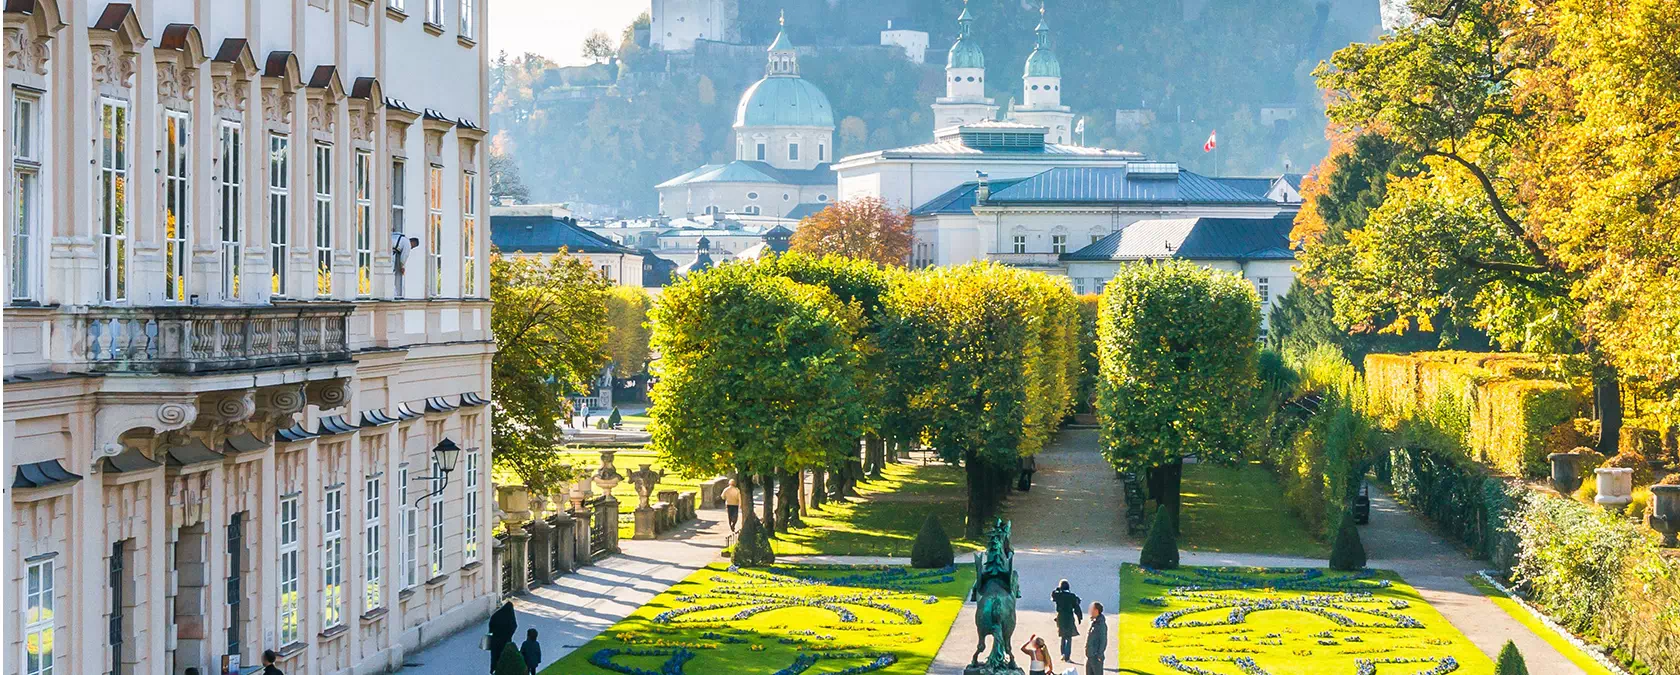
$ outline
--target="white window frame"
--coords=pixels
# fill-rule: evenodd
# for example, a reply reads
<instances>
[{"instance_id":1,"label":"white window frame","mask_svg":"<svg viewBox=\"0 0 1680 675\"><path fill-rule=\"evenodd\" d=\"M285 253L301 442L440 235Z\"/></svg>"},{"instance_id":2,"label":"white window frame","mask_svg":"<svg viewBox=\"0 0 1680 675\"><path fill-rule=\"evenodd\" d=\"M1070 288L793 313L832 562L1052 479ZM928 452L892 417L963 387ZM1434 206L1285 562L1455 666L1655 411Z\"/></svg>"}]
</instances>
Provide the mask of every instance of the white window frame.
<instances>
[{"instance_id":1,"label":"white window frame","mask_svg":"<svg viewBox=\"0 0 1680 675\"><path fill-rule=\"evenodd\" d=\"M356 296L361 297L369 297L372 293L373 254L372 211L372 154L364 150L356 150L354 158L355 222L356 280Z\"/></svg>"},{"instance_id":2,"label":"white window frame","mask_svg":"<svg viewBox=\"0 0 1680 675\"><path fill-rule=\"evenodd\" d=\"M24 585L25 602L22 615L23 635L23 675L53 675L56 648L55 639L55 594L54 564L57 556L50 556L44 559L27 562Z\"/></svg>"},{"instance_id":3,"label":"white window frame","mask_svg":"<svg viewBox=\"0 0 1680 675\"><path fill-rule=\"evenodd\" d=\"M755 157L757 161L766 161L767 157L767 144L762 141L756 142Z\"/></svg>"},{"instance_id":4,"label":"white window frame","mask_svg":"<svg viewBox=\"0 0 1680 675\"><path fill-rule=\"evenodd\" d=\"M1027 251L1027 239L1025 235L1016 234L1018 235L1013 235L1012 244L1012 253L1017 254L1025 254Z\"/></svg>"},{"instance_id":5,"label":"white window frame","mask_svg":"<svg viewBox=\"0 0 1680 675\"><path fill-rule=\"evenodd\" d=\"M459 7L460 14L458 24L459 28L458 35L471 40L476 38L475 28L476 29L474 0L460 0Z\"/></svg>"},{"instance_id":6,"label":"white window frame","mask_svg":"<svg viewBox=\"0 0 1680 675\"><path fill-rule=\"evenodd\" d=\"M240 123L224 120L220 127L220 164L218 172L221 222L220 244L222 289L223 297L230 301L238 301L241 291L244 229L243 214L243 128Z\"/></svg>"},{"instance_id":7,"label":"white window frame","mask_svg":"<svg viewBox=\"0 0 1680 675\"><path fill-rule=\"evenodd\" d=\"M478 448L470 448L465 452L464 505L464 559L466 563L479 561L479 481L480 477Z\"/></svg>"},{"instance_id":8,"label":"white window frame","mask_svg":"<svg viewBox=\"0 0 1680 675\"><path fill-rule=\"evenodd\" d=\"M800 160L800 144L797 142L790 142L788 145L788 161L793 161L795 162Z\"/></svg>"},{"instance_id":9,"label":"white window frame","mask_svg":"<svg viewBox=\"0 0 1680 675\"><path fill-rule=\"evenodd\" d=\"M443 0L426 0L426 13L425 22L431 24L439 26L443 26Z\"/></svg>"},{"instance_id":10,"label":"white window frame","mask_svg":"<svg viewBox=\"0 0 1680 675\"><path fill-rule=\"evenodd\" d=\"M745 215L761 215L762 209L757 205L748 205L742 208Z\"/></svg>"},{"instance_id":11,"label":"white window frame","mask_svg":"<svg viewBox=\"0 0 1680 675\"><path fill-rule=\"evenodd\" d=\"M13 115L7 136L11 138L12 204L8 214L8 245L7 260L9 287L7 301L12 302L27 302L35 299L35 246L39 219L41 163L39 148L41 93L14 88L12 93Z\"/></svg>"},{"instance_id":12,"label":"white window frame","mask_svg":"<svg viewBox=\"0 0 1680 675\"><path fill-rule=\"evenodd\" d=\"M1271 299L1269 277L1256 277L1255 282L1256 288L1262 308L1268 307Z\"/></svg>"},{"instance_id":13,"label":"white window frame","mask_svg":"<svg viewBox=\"0 0 1680 675\"><path fill-rule=\"evenodd\" d=\"M313 188L314 200L315 296L322 298L331 297L333 292L333 256L334 252L333 193L332 165L333 161L333 145L317 141L314 145L314 155Z\"/></svg>"},{"instance_id":14,"label":"white window frame","mask_svg":"<svg viewBox=\"0 0 1680 675\"><path fill-rule=\"evenodd\" d=\"M399 465L397 472L397 481L396 485L401 522L401 587L407 589L418 585L418 542L419 538L418 525L418 509L409 500L409 468L406 463Z\"/></svg>"},{"instance_id":15,"label":"white window frame","mask_svg":"<svg viewBox=\"0 0 1680 675\"><path fill-rule=\"evenodd\" d=\"M383 473L375 473L365 478L364 532L364 555L365 565L364 600L364 612L370 612L383 606L383 488Z\"/></svg>"},{"instance_id":16,"label":"white window frame","mask_svg":"<svg viewBox=\"0 0 1680 675\"><path fill-rule=\"evenodd\" d=\"M393 158L391 162L390 188L391 202L390 226L393 234L406 235L405 223L406 209L406 160L402 158ZM407 261L395 261L396 270L394 296L401 299L404 295L404 283Z\"/></svg>"},{"instance_id":17,"label":"white window frame","mask_svg":"<svg viewBox=\"0 0 1680 675\"><path fill-rule=\"evenodd\" d=\"M1059 254L1067 253L1067 234L1053 234L1051 237L1052 241L1051 245L1052 253Z\"/></svg>"},{"instance_id":18,"label":"white window frame","mask_svg":"<svg viewBox=\"0 0 1680 675\"><path fill-rule=\"evenodd\" d=\"M475 172L467 171L463 173L462 190L462 264L461 277L462 291L461 296L465 298L477 296L477 226L478 222L476 204L477 206L478 177Z\"/></svg>"},{"instance_id":19,"label":"white window frame","mask_svg":"<svg viewBox=\"0 0 1680 675\"><path fill-rule=\"evenodd\" d=\"M326 489L324 493L322 567L322 628L333 628L344 624L344 489L342 485Z\"/></svg>"},{"instance_id":20,"label":"white window frame","mask_svg":"<svg viewBox=\"0 0 1680 675\"><path fill-rule=\"evenodd\" d=\"M302 638L300 580L301 564L300 541L300 494L294 493L280 498L278 528L279 535L278 596L279 645L285 646L300 642Z\"/></svg>"},{"instance_id":21,"label":"white window frame","mask_svg":"<svg viewBox=\"0 0 1680 675\"><path fill-rule=\"evenodd\" d=\"M108 303L126 302L128 297L131 245L131 221L127 202L132 191L129 179L129 141L132 111L128 102L119 99L100 97L98 121L100 128L96 151L95 188L96 198L95 207L100 243L101 264L104 271L101 300Z\"/></svg>"},{"instance_id":22,"label":"white window frame","mask_svg":"<svg viewBox=\"0 0 1680 675\"><path fill-rule=\"evenodd\" d=\"M1076 294L1081 295L1085 294L1086 284L1085 278L1079 277L1075 277L1073 280L1074 290Z\"/></svg>"},{"instance_id":23,"label":"white window frame","mask_svg":"<svg viewBox=\"0 0 1680 675\"><path fill-rule=\"evenodd\" d=\"M444 257L442 249L443 227L443 200L442 196L443 176L443 167L439 164L428 164L428 220L427 235L428 275L428 297L444 297Z\"/></svg>"},{"instance_id":24,"label":"white window frame","mask_svg":"<svg viewBox=\"0 0 1680 675\"><path fill-rule=\"evenodd\" d=\"M189 297L190 260L192 252L192 196L191 191L192 167L192 121L190 112L165 108L164 127L161 139L161 159L164 188L161 219L165 281L162 295L166 302L185 303Z\"/></svg>"},{"instance_id":25,"label":"white window frame","mask_svg":"<svg viewBox=\"0 0 1680 675\"><path fill-rule=\"evenodd\" d=\"M271 294L276 297L285 297L289 294L288 271L291 242L290 201L290 138L286 134L270 133L268 137L268 210L270 237Z\"/></svg>"},{"instance_id":26,"label":"white window frame","mask_svg":"<svg viewBox=\"0 0 1680 675\"><path fill-rule=\"evenodd\" d=\"M443 542L445 537L444 522L444 498L442 494L434 494L429 501L430 528L429 576L434 578L443 574L444 556ZM431 493L439 493L442 487L439 467L434 457L431 466Z\"/></svg>"},{"instance_id":27,"label":"white window frame","mask_svg":"<svg viewBox=\"0 0 1680 675\"><path fill-rule=\"evenodd\" d=\"M819 143L818 148L819 148L818 159L819 163L826 161L826 144L822 143Z\"/></svg>"},{"instance_id":28,"label":"white window frame","mask_svg":"<svg viewBox=\"0 0 1680 675\"><path fill-rule=\"evenodd\" d=\"M402 12L406 13L405 0L387 0L387 7Z\"/></svg>"}]
</instances>

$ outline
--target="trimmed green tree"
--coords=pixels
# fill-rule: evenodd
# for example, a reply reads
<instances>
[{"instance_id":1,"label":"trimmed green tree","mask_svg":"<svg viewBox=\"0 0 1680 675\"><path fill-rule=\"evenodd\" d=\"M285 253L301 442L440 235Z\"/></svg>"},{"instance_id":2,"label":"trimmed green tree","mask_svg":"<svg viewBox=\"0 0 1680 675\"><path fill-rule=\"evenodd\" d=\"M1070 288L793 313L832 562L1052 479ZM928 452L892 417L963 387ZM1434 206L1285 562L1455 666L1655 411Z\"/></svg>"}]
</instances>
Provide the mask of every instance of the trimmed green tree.
<instances>
[{"instance_id":1,"label":"trimmed green tree","mask_svg":"<svg viewBox=\"0 0 1680 675\"><path fill-rule=\"evenodd\" d=\"M510 641L504 646L496 661L495 675L528 675L528 669L517 645Z\"/></svg>"},{"instance_id":2,"label":"trimmed green tree","mask_svg":"<svg viewBox=\"0 0 1680 675\"><path fill-rule=\"evenodd\" d=\"M941 568L954 564L954 552L948 536L936 516L929 512L913 544L911 556L912 568Z\"/></svg>"},{"instance_id":3,"label":"trimmed green tree","mask_svg":"<svg viewBox=\"0 0 1680 675\"><path fill-rule=\"evenodd\" d=\"M1152 569L1176 569L1179 565L1179 555L1176 530L1174 519L1169 509L1158 507L1140 556L1140 565Z\"/></svg>"},{"instance_id":4,"label":"trimmed green tree","mask_svg":"<svg viewBox=\"0 0 1680 675\"><path fill-rule=\"evenodd\" d=\"M652 392L650 443L668 467L690 477L732 473L743 491L749 490L755 477L774 474L777 469L795 470L832 464L844 449L844 442L863 422L863 402L858 388L857 355L850 336L859 320L857 311L824 288L802 284L752 264L732 264L691 276L667 289L653 313L653 345L661 355L657 371L660 383ZM752 509L744 509L745 530L758 526ZM737 548L757 546L761 537L742 536ZM752 552L748 560L762 560L768 552Z\"/></svg>"},{"instance_id":5,"label":"trimmed green tree","mask_svg":"<svg viewBox=\"0 0 1680 675\"><path fill-rule=\"evenodd\" d=\"M1147 471L1151 493L1178 521L1183 456L1194 455L1201 461L1231 463L1243 456L1255 392L1260 303L1254 287L1240 276L1179 261L1123 266L1107 287L1098 317L1099 390L1097 401L1103 455L1120 471Z\"/></svg>"},{"instance_id":6,"label":"trimmed green tree","mask_svg":"<svg viewBox=\"0 0 1680 675\"><path fill-rule=\"evenodd\" d=\"M1351 571L1363 569L1367 563L1367 555L1351 512L1345 510L1333 542L1329 563L1331 569L1342 571Z\"/></svg>"},{"instance_id":7,"label":"trimmed green tree","mask_svg":"<svg viewBox=\"0 0 1680 675\"><path fill-rule=\"evenodd\" d=\"M1528 675L1525 660L1513 641L1508 640L1499 653L1496 663L1496 675Z\"/></svg>"}]
</instances>

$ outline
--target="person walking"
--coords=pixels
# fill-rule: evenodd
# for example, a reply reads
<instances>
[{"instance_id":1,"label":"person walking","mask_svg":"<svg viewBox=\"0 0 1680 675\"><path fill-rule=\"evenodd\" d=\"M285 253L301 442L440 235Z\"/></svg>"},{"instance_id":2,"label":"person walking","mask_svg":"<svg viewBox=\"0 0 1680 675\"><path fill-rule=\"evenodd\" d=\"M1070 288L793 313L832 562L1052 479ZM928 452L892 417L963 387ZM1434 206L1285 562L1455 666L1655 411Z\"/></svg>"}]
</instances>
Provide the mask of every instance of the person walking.
<instances>
[{"instance_id":1,"label":"person walking","mask_svg":"<svg viewBox=\"0 0 1680 675\"><path fill-rule=\"evenodd\" d=\"M278 656L276 652L270 649L263 652L262 659L264 666L261 675L283 675L283 672L277 668L276 663Z\"/></svg>"},{"instance_id":2,"label":"person walking","mask_svg":"<svg viewBox=\"0 0 1680 675\"><path fill-rule=\"evenodd\" d=\"M492 615L489 621L486 647L490 657L490 672L494 674L498 659L504 647L512 642L517 626L517 620L515 611L511 601L503 603Z\"/></svg>"},{"instance_id":3,"label":"person walking","mask_svg":"<svg viewBox=\"0 0 1680 675\"><path fill-rule=\"evenodd\" d=\"M1035 674L1049 675L1054 672L1054 667L1050 652L1044 640L1034 633L1020 649L1029 656L1028 673Z\"/></svg>"},{"instance_id":4,"label":"person walking","mask_svg":"<svg viewBox=\"0 0 1680 675\"><path fill-rule=\"evenodd\" d=\"M735 480L731 479L728 486L722 493L722 498L724 502L731 533L736 531L742 503L742 494Z\"/></svg>"},{"instance_id":5,"label":"person walking","mask_svg":"<svg viewBox=\"0 0 1680 675\"><path fill-rule=\"evenodd\" d=\"M1090 606L1088 615L1090 620L1085 648L1085 675L1102 675L1107 643L1107 628L1103 605L1099 602L1093 602Z\"/></svg>"},{"instance_id":6,"label":"person walking","mask_svg":"<svg viewBox=\"0 0 1680 675\"><path fill-rule=\"evenodd\" d=\"M535 675L538 671L542 658L541 648L538 639L538 632L534 627L527 630L527 637L520 647L520 651L529 675Z\"/></svg>"},{"instance_id":7,"label":"person walking","mask_svg":"<svg viewBox=\"0 0 1680 675\"><path fill-rule=\"evenodd\" d=\"M1064 661L1071 661L1073 638L1079 634L1078 625L1083 619L1081 608L1081 599L1072 591L1069 582L1062 578L1057 588L1050 594L1055 606L1057 630L1060 638L1061 655Z\"/></svg>"}]
</instances>

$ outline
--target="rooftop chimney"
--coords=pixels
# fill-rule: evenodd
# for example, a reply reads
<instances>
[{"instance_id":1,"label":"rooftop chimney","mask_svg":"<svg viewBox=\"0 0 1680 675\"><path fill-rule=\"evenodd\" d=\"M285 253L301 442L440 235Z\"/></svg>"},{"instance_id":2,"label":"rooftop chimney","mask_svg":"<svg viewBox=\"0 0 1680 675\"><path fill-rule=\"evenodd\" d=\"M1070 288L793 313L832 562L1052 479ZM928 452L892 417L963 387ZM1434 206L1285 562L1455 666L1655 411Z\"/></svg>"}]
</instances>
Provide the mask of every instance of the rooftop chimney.
<instances>
[{"instance_id":1,"label":"rooftop chimney","mask_svg":"<svg viewBox=\"0 0 1680 675\"><path fill-rule=\"evenodd\" d=\"M976 171L977 177L976 203L985 203L990 197L988 174L983 171Z\"/></svg>"}]
</instances>

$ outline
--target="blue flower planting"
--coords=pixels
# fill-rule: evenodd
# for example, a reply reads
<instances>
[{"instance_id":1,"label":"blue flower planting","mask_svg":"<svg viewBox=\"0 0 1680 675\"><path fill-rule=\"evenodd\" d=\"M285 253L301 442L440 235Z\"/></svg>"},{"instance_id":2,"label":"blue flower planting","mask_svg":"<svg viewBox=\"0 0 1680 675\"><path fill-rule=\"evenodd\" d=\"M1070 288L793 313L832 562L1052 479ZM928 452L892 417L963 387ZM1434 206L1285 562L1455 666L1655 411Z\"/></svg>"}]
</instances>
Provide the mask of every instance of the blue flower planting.
<instances>
[{"instance_id":1,"label":"blue flower planting","mask_svg":"<svg viewBox=\"0 0 1680 675\"><path fill-rule=\"evenodd\" d=\"M591 665L613 672L628 675L688 675L685 671L685 664L696 656L695 652L685 648L627 649L608 649L597 650L589 659ZM884 669L897 662L897 656L884 652L805 652L796 656L794 662L770 675L801 675L821 661L828 660L846 661L867 659L867 663L812 675L862 675ZM613 659L621 656L637 657L654 656L668 656L657 671L616 663ZM739 675L754 675L749 672Z\"/></svg>"}]
</instances>

